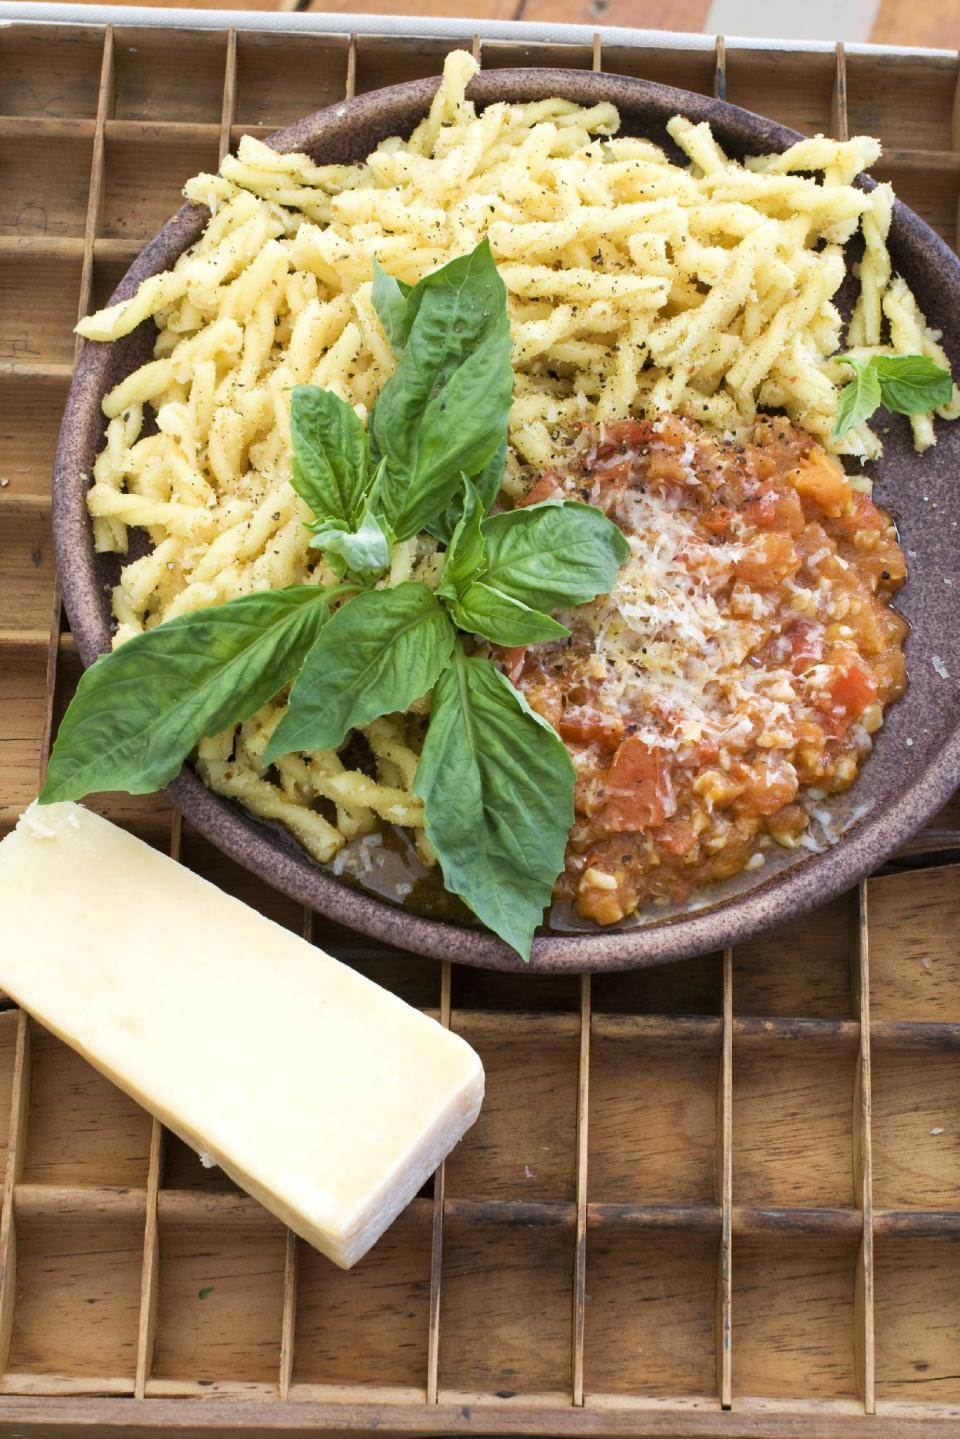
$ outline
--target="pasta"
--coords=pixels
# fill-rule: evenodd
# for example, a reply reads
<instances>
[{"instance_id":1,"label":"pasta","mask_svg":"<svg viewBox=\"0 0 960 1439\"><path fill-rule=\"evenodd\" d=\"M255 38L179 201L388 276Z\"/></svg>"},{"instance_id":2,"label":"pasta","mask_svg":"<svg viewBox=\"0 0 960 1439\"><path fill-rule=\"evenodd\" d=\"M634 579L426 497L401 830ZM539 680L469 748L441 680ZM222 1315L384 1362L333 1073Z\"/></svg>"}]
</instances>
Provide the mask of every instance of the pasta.
<instances>
[{"instance_id":1,"label":"pasta","mask_svg":"<svg viewBox=\"0 0 960 1439\"><path fill-rule=\"evenodd\" d=\"M372 258L408 284L488 237L508 290L516 381L504 489L515 498L564 454L573 427L665 411L736 433L753 424L759 407L781 408L832 452L874 459L882 444L865 424L833 440L839 390L850 375L834 358L844 326L834 300L847 271L843 245L860 229L865 246L848 343L856 357L907 350L946 360L904 280L893 275L886 245L894 196L886 184L866 194L851 183L881 152L875 140L805 139L783 154L733 162L706 126L675 116L666 129L689 163L679 166L649 140L617 136L619 115L608 103L586 109L561 99L490 107L478 115L464 94L477 63L456 51L428 115L409 140L388 139L360 166L317 166L306 155L282 154L247 136L215 175L194 177L184 194L212 212L206 231L170 272L146 279L133 297L82 321L77 330L90 340L115 340L152 315L159 329L153 359L122 381L105 399L106 439L95 465L88 501L97 549L126 554L130 526L145 528L154 548L123 567L113 598L117 642L172 617L259 590L335 578L308 540L306 507L289 484L289 392L298 382L330 387L366 418L395 361L371 302ZM413 828L426 861L421 804L411 793L419 738L417 714L369 727L366 767L347 766L333 753L289 757L268 773L261 762L266 738L282 712L283 696L248 722L200 745L199 770L211 787L286 825L322 861L384 819ZM411 575L429 582L438 569L434 542L420 538L398 548L388 583ZM930 415L912 419L918 450L936 442ZM942 416L960 415L957 390Z\"/></svg>"}]
</instances>

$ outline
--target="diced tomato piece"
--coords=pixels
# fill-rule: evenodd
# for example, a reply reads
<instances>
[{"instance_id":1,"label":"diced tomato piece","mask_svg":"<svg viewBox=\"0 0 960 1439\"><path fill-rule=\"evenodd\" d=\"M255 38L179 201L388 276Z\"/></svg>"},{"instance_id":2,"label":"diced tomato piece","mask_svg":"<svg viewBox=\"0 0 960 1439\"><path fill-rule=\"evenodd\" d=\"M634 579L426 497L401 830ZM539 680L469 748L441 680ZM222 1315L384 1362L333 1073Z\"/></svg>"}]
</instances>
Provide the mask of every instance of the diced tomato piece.
<instances>
[{"instance_id":1,"label":"diced tomato piece","mask_svg":"<svg viewBox=\"0 0 960 1439\"><path fill-rule=\"evenodd\" d=\"M654 437L652 421L628 419L605 424L603 430L603 440L599 447L599 454L605 455L622 448L637 449L649 444Z\"/></svg>"},{"instance_id":2,"label":"diced tomato piece","mask_svg":"<svg viewBox=\"0 0 960 1439\"><path fill-rule=\"evenodd\" d=\"M751 523L762 528L772 528L775 522L775 492L768 490L747 503L744 507L744 516Z\"/></svg>"},{"instance_id":3,"label":"diced tomato piece","mask_svg":"<svg viewBox=\"0 0 960 1439\"><path fill-rule=\"evenodd\" d=\"M747 545L741 557L735 562L735 571L737 578L757 589L771 589L776 587L786 578L795 574L800 567L800 558L789 536L776 531L771 531L761 535Z\"/></svg>"},{"instance_id":4,"label":"diced tomato piece","mask_svg":"<svg viewBox=\"0 0 960 1439\"><path fill-rule=\"evenodd\" d=\"M688 471L681 462L679 452L672 448L665 447L652 452L646 460L646 473L649 483L683 488L687 483Z\"/></svg>"},{"instance_id":5,"label":"diced tomato piece","mask_svg":"<svg viewBox=\"0 0 960 1439\"><path fill-rule=\"evenodd\" d=\"M798 789L798 779L793 766L787 763L782 754L772 754L768 756L761 756L755 763L734 766L734 774L743 782L743 789L737 801L738 808L750 814L774 815L794 799Z\"/></svg>"},{"instance_id":6,"label":"diced tomato piece","mask_svg":"<svg viewBox=\"0 0 960 1439\"><path fill-rule=\"evenodd\" d=\"M696 844L696 834L691 825L684 820L672 819L665 823L656 830L655 835L657 846L671 855L681 857L689 853Z\"/></svg>"},{"instance_id":7,"label":"diced tomato piece","mask_svg":"<svg viewBox=\"0 0 960 1439\"><path fill-rule=\"evenodd\" d=\"M547 470L539 477L525 497L518 501L517 507L527 507L554 498L564 498L561 476L554 470Z\"/></svg>"},{"instance_id":8,"label":"diced tomato piece","mask_svg":"<svg viewBox=\"0 0 960 1439\"><path fill-rule=\"evenodd\" d=\"M546 673L538 663L527 666L522 678L521 690L529 705L533 709L556 729L562 715L563 695L562 685L558 679Z\"/></svg>"},{"instance_id":9,"label":"diced tomato piece","mask_svg":"<svg viewBox=\"0 0 960 1439\"><path fill-rule=\"evenodd\" d=\"M691 429L681 417L670 413L660 415L655 424L655 435L661 442L681 451L685 449L688 443L697 441L698 435L696 431Z\"/></svg>"},{"instance_id":10,"label":"diced tomato piece","mask_svg":"<svg viewBox=\"0 0 960 1439\"><path fill-rule=\"evenodd\" d=\"M789 667L795 675L800 675L822 659L823 651L823 635L822 628L808 621L800 620L791 627L784 636L789 646Z\"/></svg>"},{"instance_id":11,"label":"diced tomato piece","mask_svg":"<svg viewBox=\"0 0 960 1439\"><path fill-rule=\"evenodd\" d=\"M605 780L606 801L599 817L600 826L608 832L633 832L661 825L668 818L669 766L667 757L662 750L652 748L637 736L628 736L618 747Z\"/></svg>"},{"instance_id":12,"label":"diced tomato piece","mask_svg":"<svg viewBox=\"0 0 960 1439\"><path fill-rule=\"evenodd\" d=\"M829 692L834 706L839 707L850 717L860 715L877 698L877 685L873 673L863 661L857 658L851 660L847 668L841 671L829 686Z\"/></svg>"},{"instance_id":13,"label":"diced tomato piece","mask_svg":"<svg viewBox=\"0 0 960 1439\"><path fill-rule=\"evenodd\" d=\"M718 535L724 534L729 530L733 517L733 511L727 507L718 505L708 512L704 517L702 522L705 528L712 533Z\"/></svg>"},{"instance_id":14,"label":"diced tomato piece","mask_svg":"<svg viewBox=\"0 0 960 1439\"><path fill-rule=\"evenodd\" d=\"M622 717L617 713L587 705L566 707L557 725L562 739L578 744L596 743L608 749L615 749L623 738L624 726Z\"/></svg>"},{"instance_id":15,"label":"diced tomato piece","mask_svg":"<svg viewBox=\"0 0 960 1439\"><path fill-rule=\"evenodd\" d=\"M845 513L850 503L852 493L849 482L840 464L818 446L813 449L808 457L802 459L790 477L799 495L814 505L824 514L835 519Z\"/></svg>"},{"instance_id":16,"label":"diced tomato piece","mask_svg":"<svg viewBox=\"0 0 960 1439\"><path fill-rule=\"evenodd\" d=\"M504 673L513 684L517 684L522 674L528 646L517 646L504 649Z\"/></svg>"},{"instance_id":17,"label":"diced tomato piece","mask_svg":"<svg viewBox=\"0 0 960 1439\"><path fill-rule=\"evenodd\" d=\"M744 507L744 516L751 523L762 529L783 531L792 535L799 534L804 528L804 519L802 506L796 492L781 493L774 489L769 489L756 498L748 502Z\"/></svg>"},{"instance_id":18,"label":"diced tomato piece","mask_svg":"<svg viewBox=\"0 0 960 1439\"><path fill-rule=\"evenodd\" d=\"M824 687L816 701L817 708L824 713L824 727L836 734L843 734L852 720L861 715L877 698L878 686L873 672L856 653L851 652L832 678Z\"/></svg>"}]
</instances>

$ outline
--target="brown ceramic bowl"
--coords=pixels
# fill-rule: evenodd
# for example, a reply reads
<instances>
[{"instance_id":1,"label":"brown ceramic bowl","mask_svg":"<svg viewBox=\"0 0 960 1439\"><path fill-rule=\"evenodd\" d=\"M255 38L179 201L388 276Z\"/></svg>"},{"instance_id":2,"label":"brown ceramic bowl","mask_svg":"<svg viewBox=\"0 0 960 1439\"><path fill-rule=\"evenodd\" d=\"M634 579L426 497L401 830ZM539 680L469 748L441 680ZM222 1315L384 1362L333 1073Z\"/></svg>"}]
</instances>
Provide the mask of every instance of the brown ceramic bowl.
<instances>
[{"instance_id":1,"label":"brown ceramic bowl","mask_svg":"<svg viewBox=\"0 0 960 1439\"><path fill-rule=\"evenodd\" d=\"M824 903L887 858L943 804L960 781L960 727L957 710L960 681L960 576L957 572L960 456L960 426L938 425L938 446L921 459L913 451L906 421L893 420L877 478L877 499L897 516L911 571L899 605L913 626L907 645L910 684L905 698L891 710L857 785L832 806L840 841L820 853L777 851L761 874L742 874L675 914L654 913L613 928L541 935L534 944L531 969L575 972L647 965L718 949ZM365 933L413 951L492 968L523 968L511 950L486 930L428 920L342 882L310 859L286 831L263 823L205 788L188 765L169 789L170 799L201 832L236 859L305 905ZM83 663L111 647L107 590L117 562L94 554L85 506L86 481L103 438L102 395L149 355L155 331L149 321L123 341L86 345L69 395L55 467L54 525L62 588ZM626 77L566 70L516 69L480 74L469 88L477 103L531 100L560 95L587 105L610 99L620 108L624 133L647 136L669 146L663 124L675 113L710 122L721 144L735 155L783 150L799 136L784 127L711 98ZM270 142L278 151L304 150L321 162L359 162L386 136L409 133L428 108L439 81L424 80L380 90L321 111L276 134ZM889 240L895 266L906 277L932 324L943 328L948 353L960 360L960 262L918 216L898 203ZM112 298L127 298L143 278L167 267L199 236L208 212L185 205L138 257Z\"/></svg>"}]
</instances>

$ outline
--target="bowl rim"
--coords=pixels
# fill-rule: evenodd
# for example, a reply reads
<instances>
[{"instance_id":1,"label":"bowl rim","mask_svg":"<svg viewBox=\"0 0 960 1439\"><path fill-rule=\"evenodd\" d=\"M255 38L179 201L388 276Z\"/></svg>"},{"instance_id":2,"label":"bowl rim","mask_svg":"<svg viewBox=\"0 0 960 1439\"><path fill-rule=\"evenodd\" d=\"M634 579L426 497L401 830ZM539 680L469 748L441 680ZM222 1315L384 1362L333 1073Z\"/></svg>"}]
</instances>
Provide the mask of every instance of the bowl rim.
<instances>
[{"instance_id":1,"label":"bowl rim","mask_svg":"<svg viewBox=\"0 0 960 1439\"><path fill-rule=\"evenodd\" d=\"M746 892L687 913L618 929L537 934L528 965L490 931L423 917L344 882L233 802L207 789L188 763L165 791L172 803L201 833L230 856L309 909L392 946L462 964L525 972L611 971L659 964L718 950L812 910L852 886L891 855L944 804L960 783L960 726L905 790L850 825L833 847L792 864ZM105 390L114 343L85 343L66 402L54 468L53 525L60 585L80 656L85 667L110 647L109 619L97 575L86 505L87 478L77 456L97 452L104 432L99 400ZM797 131L718 99L645 80L607 73L540 67L483 71L472 80L467 95L482 105L501 100L534 100L560 95L582 102L645 100L657 123L675 113L714 124L749 150L783 150L803 136ZM351 132L396 133L391 114L419 107L425 113L440 83L439 76L386 87L326 107L272 134L266 142L281 152L349 143ZM107 303L129 297L143 278L167 267L198 237L209 212L185 203L139 254ZM920 242L960 277L960 259L922 219L897 201L895 212L896 237ZM858 182L872 189L869 176Z\"/></svg>"}]
</instances>

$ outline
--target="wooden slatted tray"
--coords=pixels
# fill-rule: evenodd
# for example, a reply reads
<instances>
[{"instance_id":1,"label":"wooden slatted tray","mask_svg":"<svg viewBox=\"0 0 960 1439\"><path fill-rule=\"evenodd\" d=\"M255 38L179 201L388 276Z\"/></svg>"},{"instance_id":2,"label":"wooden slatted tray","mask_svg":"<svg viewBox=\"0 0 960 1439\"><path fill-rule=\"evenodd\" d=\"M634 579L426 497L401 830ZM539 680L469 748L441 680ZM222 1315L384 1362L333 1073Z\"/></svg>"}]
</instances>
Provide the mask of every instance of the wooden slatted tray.
<instances>
[{"instance_id":1,"label":"wooden slatted tray","mask_svg":"<svg viewBox=\"0 0 960 1439\"><path fill-rule=\"evenodd\" d=\"M338 1432L358 1428L420 1433L878 1436L957 1432L960 1424L960 948L960 809L955 802L882 874L808 918L730 952L658 970L589 980L484 975L388 950L305 913L218 854L160 800L106 797L97 808L454 1027L479 1048L488 1071L488 1098L478 1127L370 1256L350 1275L335 1270L56 1041L9 1005L0 1011L0 1432L121 1433ZM341 96L438 71L450 41L327 34L297 34L21 24L0 30L0 816L4 832L35 793L52 730L79 672L58 599L49 531L51 458L74 359L73 320L106 297L139 247L175 207L183 179L216 161L245 130L261 135ZM956 56L657 46L640 35L634 45L475 41L485 65L550 64L611 69L719 94L810 132L872 131L887 143L883 167L901 195L955 244L960 168Z\"/></svg>"}]
</instances>

